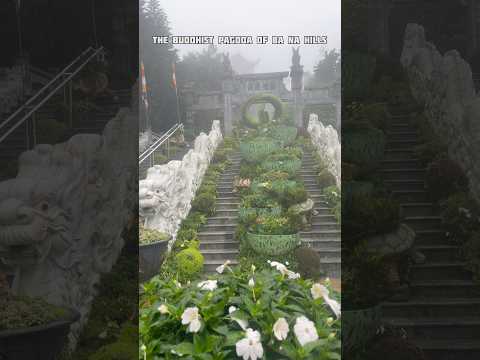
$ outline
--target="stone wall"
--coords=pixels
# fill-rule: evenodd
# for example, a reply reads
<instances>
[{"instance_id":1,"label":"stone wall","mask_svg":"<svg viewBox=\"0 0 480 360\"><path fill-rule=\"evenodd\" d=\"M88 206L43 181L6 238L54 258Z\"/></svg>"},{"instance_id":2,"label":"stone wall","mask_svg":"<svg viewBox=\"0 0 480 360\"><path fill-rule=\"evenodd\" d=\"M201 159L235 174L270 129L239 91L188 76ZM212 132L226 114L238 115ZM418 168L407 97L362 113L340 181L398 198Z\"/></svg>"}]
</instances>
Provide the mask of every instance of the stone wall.
<instances>
[{"instance_id":1,"label":"stone wall","mask_svg":"<svg viewBox=\"0 0 480 360\"><path fill-rule=\"evenodd\" d=\"M424 28L416 24L408 24L405 32L404 43L401 59L402 64L407 71L413 96L421 104L425 106L425 113L435 132L448 146L449 156L463 168L469 180L472 193L476 199L480 202L480 96L476 94L470 66L460 55L456 50L447 51L444 55L440 54L434 45L426 40Z\"/></svg>"},{"instance_id":2,"label":"stone wall","mask_svg":"<svg viewBox=\"0 0 480 360\"><path fill-rule=\"evenodd\" d=\"M316 114L310 114L308 129L313 144L316 149L318 154L324 163L327 164L329 171L335 176L337 184L340 188L341 180L341 146L338 134L334 127L330 125L324 126Z\"/></svg>"},{"instance_id":3,"label":"stone wall","mask_svg":"<svg viewBox=\"0 0 480 360\"><path fill-rule=\"evenodd\" d=\"M0 183L0 261L16 273L12 289L14 293L40 297L53 304L74 309L80 313L81 318L72 328L71 338L73 346L82 327L86 323L101 274L109 272L117 260L124 244L122 233L134 214L137 184L137 136L132 136L137 130L137 114L124 107L106 126L102 135L90 134L77 134L66 142L54 145L38 145L32 150L23 153L19 158L19 168L17 177Z\"/></svg>"},{"instance_id":4,"label":"stone wall","mask_svg":"<svg viewBox=\"0 0 480 360\"><path fill-rule=\"evenodd\" d=\"M139 211L145 222L145 227L159 230L175 237L181 222L189 214L191 203L214 154L215 150L222 141L222 135L220 127L220 121L214 120L209 134L202 133L195 139L194 148L187 152L181 161L175 160L163 165L156 165L147 170L147 178L139 182Z\"/></svg>"}]
</instances>

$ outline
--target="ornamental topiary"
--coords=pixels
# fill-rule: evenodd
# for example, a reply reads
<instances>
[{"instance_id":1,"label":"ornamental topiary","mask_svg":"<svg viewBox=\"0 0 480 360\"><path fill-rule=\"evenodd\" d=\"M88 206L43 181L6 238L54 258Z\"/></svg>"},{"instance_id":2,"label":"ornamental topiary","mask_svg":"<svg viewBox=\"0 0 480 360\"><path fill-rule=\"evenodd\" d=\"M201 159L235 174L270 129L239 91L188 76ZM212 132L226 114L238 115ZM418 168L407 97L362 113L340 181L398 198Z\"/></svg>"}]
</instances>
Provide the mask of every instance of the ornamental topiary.
<instances>
[{"instance_id":1,"label":"ornamental topiary","mask_svg":"<svg viewBox=\"0 0 480 360\"><path fill-rule=\"evenodd\" d=\"M214 194L210 192L204 192L199 194L198 194L192 202L192 211L196 211L201 212L209 216L214 214L215 212L216 198L215 194Z\"/></svg>"},{"instance_id":2,"label":"ornamental topiary","mask_svg":"<svg viewBox=\"0 0 480 360\"><path fill-rule=\"evenodd\" d=\"M248 114L249 107L255 104L259 104L270 103L274 107L275 111L272 119L280 120L282 118L283 110L283 105L280 99L272 95L266 94L260 94L254 96L249 99L242 105L241 109L242 119L245 125L252 128L256 128L267 123L269 119L264 117L263 121L259 118L255 118Z\"/></svg>"},{"instance_id":3,"label":"ornamental topiary","mask_svg":"<svg viewBox=\"0 0 480 360\"><path fill-rule=\"evenodd\" d=\"M298 269L303 278L314 279L318 278L322 274L321 269L321 260L320 256L317 251L309 247L302 246L296 249L294 253L298 264Z\"/></svg>"},{"instance_id":4,"label":"ornamental topiary","mask_svg":"<svg viewBox=\"0 0 480 360\"><path fill-rule=\"evenodd\" d=\"M281 126L276 126L270 129L269 134L271 137L279 141L283 144L286 145L290 144L294 142L297 136L298 132L297 128L292 126L288 126L280 125Z\"/></svg>"},{"instance_id":5,"label":"ornamental topiary","mask_svg":"<svg viewBox=\"0 0 480 360\"><path fill-rule=\"evenodd\" d=\"M204 262L204 257L197 248L189 247L176 254L175 259L176 266L179 276L184 279L191 279L193 278L202 271Z\"/></svg>"}]
</instances>

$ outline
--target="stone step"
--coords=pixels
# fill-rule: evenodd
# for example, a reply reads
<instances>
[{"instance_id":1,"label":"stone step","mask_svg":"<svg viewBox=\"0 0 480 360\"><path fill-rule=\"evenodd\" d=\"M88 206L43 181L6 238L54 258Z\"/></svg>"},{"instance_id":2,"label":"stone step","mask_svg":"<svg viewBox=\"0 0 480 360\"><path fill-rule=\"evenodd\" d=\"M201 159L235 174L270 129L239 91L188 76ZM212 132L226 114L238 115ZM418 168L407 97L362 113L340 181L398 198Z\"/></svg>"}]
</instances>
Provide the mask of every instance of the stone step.
<instances>
[{"instance_id":1,"label":"stone step","mask_svg":"<svg viewBox=\"0 0 480 360\"><path fill-rule=\"evenodd\" d=\"M333 258L331 259L324 259L321 261L321 265L320 265L322 273L324 273L326 277L328 277L334 279L341 279L341 259L339 258Z\"/></svg>"},{"instance_id":2,"label":"stone step","mask_svg":"<svg viewBox=\"0 0 480 360\"><path fill-rule=\"evenodd\" d=\"M392 140L388 139L386 145L386 149L412 149L419 144L418 140Z\"/></svg>"},{"instance_id":3,"label":"stone step","mask_svg":"<svg viewBox=\"0 0 480 360\"><path fill-rule=\"evenodd\" d=\"M412 265L410 273L410 277L416 281L439 280L471 280L471 275L465 268L465 264L461 262L446 262L444 263L428 263L417 265Z\"/></svg>"},{"instance_id":4,"label":"stone step","mask_svg":"<svg viewBox=\"0 0 480 360\"><path fill-rule=\"evenodd\" d=\"M330 260L334 260L339 263L341 263L340 258L341 260L341 249L324 249L320 248L312 247L312 249L316 250L320 256L322 264L323 262L327 262Z\"/></svg>"},{"instance_id":5,"label":"stone step","mask_svg":"<svg viewBox=\"0 0 480 360\"><path fill-rule=\"evenodd\" d=\"M312 230L310 231L304 231L300 232L301 238L304 239L313 239L317 240L326 239L332 239L332 237L336 237L340 238L341 236L341 231L337 230Z\"/></svg>"},{"instance_id":6,"label":"stone step","mask_svg":"<svg viewBox=\"0 0 480 360\"><path fill-rule=\"evenodd\" d=\"M202 226L201 230L207 232L230 232L234 233L236 229L237 225L238 224L210 224L209 223L202 225Z\"/></svg>"},{"instance_id":7,"label":"stone step","mask_svg":"<svg viewBox=\"0 0 480 360\"><path fill-rule=\"evenodd\" d=\"M410 286L410 290L412 298L420 298L424 299L437 298L447 299L475 297L480 297L480 285L470 280L452 280L430 281L429 280L419 281L416 280L411 282Z\"/></svg>"},{"instance_id":8,"label":"stone step","mask_svg":"<svg viewBox=\"0 0 480 360\"><path fill-rule=\"evenodd\" d=\"M429 230L416 230L416 246L441 245L451 245L450 239L449 241L444 230L437 229Z\"/></svg>"},{"instance_id":9,"label":"stone step","mask_svg":"<svg viewBox=\"0 0 480 360\"><path fill-rule=\"evenodd\" d=\"M431 262L435 263L442 262L459 262L462 258L460 251L460 247L452 245L431 245L429 246L417 246L416 249L426 256L426 262Z\"/></svg>"},{"instance_id":10,"label":"stone step","mask_svg":"<svg viewBox=\"0 0 480 360\"><path fill-rule=\"evenodd\" d=\"M425 190L425 183L423 179L421 180L416 180L405 179L401 180L385 180L384 182L387 187L392 191L398 191L419 190Z\"/></svg>"},{"instance_id":11,"label":"stone step","mask_svg":"<svg viewBox=\"0 0 480 360\"><path fill-rule=\"evenodd\" d=\"M435 319L423 318L408 319L410 318L384 318L385 322L402 329L406 331L407 336L412 339L421 340L433 339L438 340L444 340L463 339L478 340L478 334L480 334L480 319L465 319L449 318L448 317Z\"/></svg>"},{"instance_id":12,"label":"stone step","mask_svg":"<svg viewBox=\"0 0 480 360\"><path fill-rule=\"evenodd\" d=\"M438 216L407 216L409 217L404 217L402 221L408 225L414 230L423 230L436 229L441 228L442 224L442 217Z\"/></svg>"},{"instance_id":13,"label":"stone step","mask_svg":"<svg viewBox=\"0 0 480 360\"><path fill-rule=\"evenodd\" d=\"M319 216L328 215L332 214L332 210L328 207L317 207L313 210L317 211L317 215L314 215L314 217Z\"/></svg>"},{"instance_id":14,"label":"stone step","mask_svg":"<svg viewBox=\"0 0 480 360\"><path fill-rule=\"evenodd\" d=\"M216 268L219 266L224 264L226 259L224 260L205 260L204 263L204 272L207 273L216 273ZM231 261L230 265L231 267L238 265L238 260L234 257L227 259Z\"/></svg>"},{"instance_id":15,"label":"stone step","mask_svg":"<svg viewBox=\"0 0 480 360\"><path fill-rule=\"evenodd\" d=\"M302 243L303 243L317 250L340 250L341 246L341 242L340 238L336 238L334 237L330 238L318 239L309 238L302 235Z\"/></svg>"},{"instance_id":16,"label":"stone step","mask_svg":"<svg viewBox=\"0 0 480 360\"><path fill-rule=\"evenodd\" d=\"M391 148L390 149L386 149L385 152L384 159L387 160L401 159L414 158L414 150L410 148L405 149Z\"/></svg>"},{"instance_id":17,"label":"stone step","mask_svg":"<svg viewBox=\"0 0 480 360\"><path fill-rule=\"evenodd\" d=\"M393 196L401 203L409 203L428 202L429 200L429 196L427 191L425 190L399 190L395 191L392 191Z\"/></svg>"},{"instance_id":18,"label":"stone step","mask_svg":"<svg viewBox=\"0 0 480 360\"><path fill-rule=\"evenodd\" d=\"M400 317L417 318L440 318L446 315L453 317L461 318L480 319L480 298L462 298L458 299L454 298L447 299L441 298L432 298L430 299L412 299L407 302L389 302L382 304L382 311L384 316L388 318Z\"/></svg>"},{"instance_id":19,"label":"stone step","mask_svg":"<svg viewBox=\"0 0 480 360\"><path fill-rule=\"evenodd\" d=\"M207 221L207 225L237 225L238 221L237 217L226 216L222 217L217 215L218 216L213 217L209 217Z\"/></svg>"},{"instance_id":20,"label":"stone step","mask_svg":"<svg viewBox=\"0 0 480 360\"><path fill-rule=\"evenodd\" d=\"M200 242L207 241L231 241L235 239L235 235L234 232L228 231L201 231L199 232L198 233L198 237L200 241Z\"/></svg>"},{"instance_id":21,"label":"stone step","mask_svg":"<svg viewBox=\"0 0 480 360\"><path fill-rule=\"evenodd\" d=\"M232 196L231 194L229 195L219 195L217 198L217 204L230 203L235 203L235 202L239 203L240 201L239 197L235 196Z\"/></svg>"},{"instance_id":22,"label":"stone step","mask_svg":"<svg viewBox=\"0 0 480 360\"><path fill-rule=\"evenodd\" d=\"M234 259L238 257L238 248L236 249L205 249L201 251L206 261L218 260L224 262L229 259Z\"/></svg>"},{"instance_id":23,"label":"stone step","mask_svg":"<svg viewBox=\"0 0 480 360\"><path fill-rule=\"evenodd\" d=\"M384 180L425 180L425 169L419 169L411 168L409 169L384 169L380 170L380 174L381 173Z\"/></svg>"},{"instance_id":24,"label":"stone step","mask_svg":"<svg viewBox=\"0 0 480 360\"><path fill-rule=\"evenodd\" d=\"M332 230L340 230L341 226L335 221L330 222L322 221L317 221L313 220L309 231L313 231Z\"/></svg>"},{"instance_id":25,"label":"stone step","mask_svg":"<svg viewBox=\"0 0 480 360\"><path fill-rule=\"evenodd\" d=\"M417 132L413 131L409 131L405 129L392 129L386 133L387 137L390 140L417 140L418 135Z\"/></svg>"},{"instance_id":26,"label":"stone step","mask_svg":"<svg viewBox=\"0 0 480 360\"><path fill-rule=\"evenodd\" d=\"M412 203L400 204L402 213L405 216L429 216L437 214L437 210L433 203L427 202L423 203Z\"/></svg>"},{"instance_id":27,"label":"stone step","mask_svg":"<svg viewBox=\"0 0 480 360\"><path fill-rule=\"evenodd\" d=\"M416 343L423 351L427 359L440 360L476 360L480 359L480 341L476 340L461 339L449 340L445 339L439 340L433 340L429 339L427 340L417 341Z\"/></svg>"},{"instance_id":28,"label":"stone step","mask_svg":"<svg viewBox=\"0 0 480 360\"><path fill-rule=\"evenodd\" d=\"M235 240L226 240L221 239L223 240L201 240L200 245L200 250L223 250L227 249L229 250L234 249L238 249L239 245L239 242Z\"/></svg>"},{"instance_id":29,"label":"stone step","mask_svg":"<svg viewBox=\"0 0 480 360\"><path fill-rule=\"evenodd\" d=\"M224 201L220 202L217 198L216 210L219 211L224 211L232 210L237 211L240 203L239 201L235 202L226 202Z\"/></svg>"},{"instance_id":30,"label":"stone step","mask_svg":"<svg viewBox=\"0 0 480 360\"><path fill-rule=\"evenodd\" d=\"M215 216L222 217L229 217L236 218L238 215L238 209L236 204L235 207L229 208L225 208L224 206L221 210L217 205L217 208L215 212Z\"/></svg>"},{"instance_id":31,"label":"stone step","mask_svg":"<svg viewBox=\"0 0 480 360\"><path fill-rule=\"evenodd\" d=\"M399 169L408 168L406 169L413 168L421 168L422 166L421 162L416 158L395 158L393 159L385 159L381 161L382 167L385 169Z\"/></svg>"}]
</instances>

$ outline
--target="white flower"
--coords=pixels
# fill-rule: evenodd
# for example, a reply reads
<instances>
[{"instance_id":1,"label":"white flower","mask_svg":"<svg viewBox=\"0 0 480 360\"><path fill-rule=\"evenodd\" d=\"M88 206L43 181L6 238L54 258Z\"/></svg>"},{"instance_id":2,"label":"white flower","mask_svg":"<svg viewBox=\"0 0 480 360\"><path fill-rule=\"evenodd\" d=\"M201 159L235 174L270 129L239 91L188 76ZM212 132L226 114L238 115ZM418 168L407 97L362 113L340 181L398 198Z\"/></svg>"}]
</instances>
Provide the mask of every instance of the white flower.
<instances>
[{"instance_id":1,"label":"white flower","mask_svg":"<svg viewBox=\"0 0 480 360\"><path fill-rule=\"evenodd\" d=\"M255 284L253 277L252 279L251 277L248 283L248 286L252 288L256 285Z\"/></svg>"},{"instance_id":2,"label":"white flower","mask_svg":"<svg viewBox=\"0 0 480 360\"><path fill-rule=\"evenodd\" d=\"M251 266L252 273L254 273L256 269L255 265L253 263Z\"/></svg>"},{"instance_id":3,"label":"white flower","mask_svg":"<svg viewBox=\"0 0 480 360\"><path fill-rule=\"evenodd\" d=\"M333 340L336 336L336 334L334 333L330 333L328 337L329 340Z\"/></svg>"},{"instance_id":4,"label":"white flower","mask_svg":"<svg viewBox=\"0 0 480 360\"><path fill-rule=\"evenodd\" d=\"M246 330L248 326L248 322L245 320L236 318L233 316L231 316L232 320L236 321L243 330ZM229 312L229 314L231 314L236 311L237 311L237 308L234 306L230 306L228 310Z\"/></svg>"},{"instance_id":5,"label":"white flower","mask_svg":"<svg viewBox=\"0 0 480 360\"><path fill-rule=\"evenodd\" d=\"M179 288L181 288L182 287L181 283L176 280L174 280L175 285Z\"/></svg>"},{"instance_id":6,"label":"white flower","mask_svg":"<svg viewBox=\"0 0 480 360\"><path fill-rule=\"evenodd\" d=\"M263 349L262 345L260 341L261 337L260 338L260 333L249 328L246 331L246 338L239 340L236 344L236 352L238 356L243 358L243 360L254 360L259 359L263 357Z\"/></svg>"},{"instance_id":7,"label":"white flower","mask_svg":"<svg viewBox=\"0 0 480 360\"><path fill-rule=\"evenodd\" d=\"M182 324L185 325L189 325L188 330L188 332L196 333L200 330L201 326L200 316L197 307L190 307L185 309L182 315Z\"/></svg>"},{"instance_id":8,"label":"white flower","mask_svg":"<svg viewBox=\"0 0 480 360\"><path fill-rule=\"evenodd\" d=\"M292 272L294 271L287 270L286 275L287 273L288 279L292 279L293 280L298 279L300 278L300 274L298 273Z\"/></svg>"},{"instance_id":9,"label":"white flower","mask_svg":"<svg viewBox=\"0 0 480 360\"><path fill-rule=\"evenodd\" d=\"M318 340L319 338L318 334L313 322L304 316L302 316L297 318L294 327L294 332L299 343L303 346L311 342Z\"/></svg>"},{"instance_id":10,"label":"white flower","mask_svg":"<svg viewBox=\"0 0 480 360\"><path fill-rule=\"evenodd\" d=\"M205 281L199 282L197 286L202 290L206 290L211 291L215 290L218 286L217 284L217 280L207 280Z\"/></svg>"},{"instance_id":11,"label":"white flower","mask_svg":"<svg viewBox=\"0 0 480 360\"><path fill-rule=\"evenodd\" d=\"M330 326L333 324L334 320L332 317L330 317L326 319L326 323L329 327Z\"/></svg>"},{"instance_id":12,"label":"white flower","mask_svg":"<svg viewBox=\"0 0 480 360\"><path fill-rule=\"evenodd\" d=\"M312 297L315 299L322 297L327 305L328 305L338 319L341 315L341 306L338 302L334 300L329 297L329 290L323 285L317 283L312 286L311 291Z\"/></svg>"},{"instance_id":13,"label":"white flower","mask_svg":"<svg viewBox=\"0 0 480 360\"><path fill-rule=\"evenodd\" d=\"M287 321L282 317L277 320L273 326L273 331L276 338L280 341L284 340L287 338L289 331L289 327Z\"/></svg>"},{"instance_id":14,"label":"white flower","mask_svg":"<svg viewBox=\"0 0 480 360\"><path fill-rule=\"evenodd\" d=\"M217 267L216 270L219 274L222 274L227 266L232 262L230 260L226 260L224 264Z\"/></svg>"},{"instance_id":15,"label":"white flower","mask_svg":"<svg viewBox=\"0 0 480 360\"><path fill-rule=\"evenodd\" d=\"M329 295L329 291L325 286L318 283L317 283L312 286L311 291L312 296L314 299L318 299L318 298L327 296Z\"/></svg>"},{"instance_id":16,"label":"white flower","mask_svg":"<svg viewBox=\"0 0 480 360\"><path fill-rule=\"evenodd\" d=\"M169 312L168 307L164 304L163 304L158 307L158 311L162 314L168 314Z\"/></svg>"}]
</instances>

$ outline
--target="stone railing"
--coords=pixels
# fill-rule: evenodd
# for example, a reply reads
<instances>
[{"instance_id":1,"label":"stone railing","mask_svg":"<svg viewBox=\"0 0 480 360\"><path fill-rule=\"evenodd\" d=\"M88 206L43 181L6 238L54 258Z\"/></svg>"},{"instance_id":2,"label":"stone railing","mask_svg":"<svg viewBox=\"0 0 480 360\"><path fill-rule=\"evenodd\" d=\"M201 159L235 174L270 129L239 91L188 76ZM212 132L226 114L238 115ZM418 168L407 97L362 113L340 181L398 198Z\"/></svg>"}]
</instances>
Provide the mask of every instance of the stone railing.
<instances>
[{"instance_id":1,"label":"stone railing","mask_svg":"<svg viewBox=\"0 0 480 360\"><path fill-rule=\"evenodd\" d=\"M13 111L19 104L23 98L25 94L24 83L24 78L22 68L23 67L17 66L12 68L6 68L0 69L0 121L7 115Z\"/></svg>"},{"instance_id":2,"label":"stone railing","mask_svg":"<svg viewBox=\"0 0 480 360\"><path fill-rule=\"evenodd\" d=\"M222 140L222 136L219 120L214 120L210 134L201 133L195 140L194 147L180 161L174 160L162 165L156 165L148 169L146 179L139 182L139 207L140 215L145 221L145 227L155 229L169 234L175 237L181 222L189 213L192 201L212 158L215 151Z\"/></svg>"},{"instance_id":3,"label":"stone railing","mask_svg":"<svg viewBox=\"0 0 480 360\"><path fill-rule=\"evenodd\" d=\"M336 178L337 186L340 186L341 182L341 147L337 131L331 125L325 126L319 120L317 114L310 114L309 123L307 128L314 146L323 163L327 165L328 169Z\"/></svg>"},{"instance_id":4,"label":"stone railing","mask_svg":"<svg viewBox=\"0 0 480 360\"><path fill-rule=\"evenodd\" d=\"M74 345L82 327L86 322L101 274L109 272L117 260L124 244L122 233L134 214L137 184L137 137L131 135L136 133L138 115L123 107L106 126L102 135L90 134L77 134L66 142L54 145L37 145L33 150L25 152L19 157L18 177L0 183L0 261L15 273L12 289L13 293L43 298L50 303L74 309L80 313L81 319L72 326L71 344Z\"/></svg>"},{"instance_id":5,"label":"stone railing","mask_svg":"<svg viewBox=\"0 0 480 360\"><path fill-rule=\"evenodd\" d=\"M404 43L401 59L402 64L407 71L411 89L413 95L419 103L425 106L425 113L435 132L448 146L449 156L463 168L469 180L472 193L476 199L480 202L480 96L476 94L470 66L460 55L456 50L448 51L442 56L433 44L426 41L424 28L416 24L408 24L405 32Z\"/></svg>"}]
</instances>

